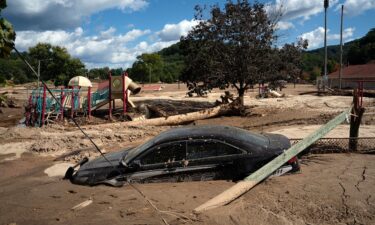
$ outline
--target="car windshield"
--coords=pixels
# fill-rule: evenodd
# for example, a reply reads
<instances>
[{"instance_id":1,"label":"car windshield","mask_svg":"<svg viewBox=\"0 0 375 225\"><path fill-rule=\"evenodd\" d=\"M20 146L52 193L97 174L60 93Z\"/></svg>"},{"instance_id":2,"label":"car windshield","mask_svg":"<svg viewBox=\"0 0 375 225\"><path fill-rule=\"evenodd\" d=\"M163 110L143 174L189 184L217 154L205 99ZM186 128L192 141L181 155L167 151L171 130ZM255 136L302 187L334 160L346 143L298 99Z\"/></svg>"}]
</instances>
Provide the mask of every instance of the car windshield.
<instances>
[{"instance_id":1,"label":"car windshield","mask_svg":"<svg viewBox=\"0 0 375 225\"><path fill-rule=\"evenodd\" d=\"M155 141L158 137L157 135L156 137L155 137L148 141L143 144L140 145L132 149L123 157L122 162L123 163L128 163L130 159L134 158L136 156L145 149L146 149L152 146Z\"/></svg>"}]
</instances>

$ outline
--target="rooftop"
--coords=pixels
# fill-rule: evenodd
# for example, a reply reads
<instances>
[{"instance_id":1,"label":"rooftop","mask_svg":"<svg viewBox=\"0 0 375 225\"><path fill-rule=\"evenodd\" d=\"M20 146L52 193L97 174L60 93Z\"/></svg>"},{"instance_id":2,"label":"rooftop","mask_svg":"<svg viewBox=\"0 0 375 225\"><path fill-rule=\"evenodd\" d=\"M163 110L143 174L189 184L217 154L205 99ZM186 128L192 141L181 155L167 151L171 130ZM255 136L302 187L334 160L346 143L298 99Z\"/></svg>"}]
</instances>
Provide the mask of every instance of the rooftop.
<instances>
[{"instance_id":1,"label":"rooftop","mask_svg":"<svg viewBox=\"0 0 375 225\"><path fill-rule=\"evenodd\" d=\"M345 79L364 79L369 80L367 79L375 80L375 63L371 63L360 65L351 65L344 67L343 66L342 74L342 78ZM339 70L336 71L328 75L330 79L331 78L339 78Z\"/></svg>"}]
</instances>

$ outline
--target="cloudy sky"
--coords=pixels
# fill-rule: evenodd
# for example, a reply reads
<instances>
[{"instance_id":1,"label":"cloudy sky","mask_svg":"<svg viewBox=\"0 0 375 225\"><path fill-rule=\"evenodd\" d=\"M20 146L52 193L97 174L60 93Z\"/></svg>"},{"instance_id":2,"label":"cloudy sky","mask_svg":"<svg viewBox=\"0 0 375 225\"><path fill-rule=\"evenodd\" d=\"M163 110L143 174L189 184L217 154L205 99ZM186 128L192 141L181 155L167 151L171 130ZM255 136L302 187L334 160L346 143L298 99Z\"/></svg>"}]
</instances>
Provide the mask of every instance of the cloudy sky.
<instances>
[{"instance_id":1,"label":"cloudy sky","mask_svg":"<svg viewBox=\"0 0 375 225\"><path fill-rule=\"evenodd\" d=\"M193 20L195 4L204 4L211 5L217 3L223 6L226 0L7 0L8 6L3 12L3 16L13 24L17 34L16 47L20 50L26 50L40 42L45 42L66 47L71 55L79 58L90 68L108 66L112 68L121 67L131 67L137 55L157 51L178 41L181 35L185 35L197 22ZM262 0L261 2L273 7L282 5L284 15L278 26L280 37L278 44L295 41L299 36L309 40L309 50L323 46L324 27L323 0ZM330 0L330 7L328 11L328 44L339 44L341 3L345 5L344 32L344 41L349 41L364 35L371 29L375 27L374 19L375 15L375 0Z\"/></svg>"}]
</instances>

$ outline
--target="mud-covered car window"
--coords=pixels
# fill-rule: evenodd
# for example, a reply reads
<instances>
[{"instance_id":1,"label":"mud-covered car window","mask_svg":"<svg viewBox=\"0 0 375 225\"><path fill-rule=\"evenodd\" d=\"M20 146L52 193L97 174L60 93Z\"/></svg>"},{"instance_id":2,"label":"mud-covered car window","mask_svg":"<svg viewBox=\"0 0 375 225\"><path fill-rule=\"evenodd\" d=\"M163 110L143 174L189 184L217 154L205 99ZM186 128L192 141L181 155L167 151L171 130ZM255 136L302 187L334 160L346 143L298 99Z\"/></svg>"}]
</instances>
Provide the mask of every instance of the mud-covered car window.
<instances>
[{"instance_id":1,"label":"mud-covered car window","mask_svg":"<svg viewBox=\"0 0 375 225\"><path fill-rule=\"evenodd\" d=\"M227 155L238 154L242 153L242 151L234 147L219 141L213 140L192 140L194 141L189 141L187 144L187 159L196 159L210 157L220 156Z\"/></svg>"},{"instance_id":2,"label":"mud-covered car window","mask_svg":"<svg viewBox=\"0 0 375 225\"><path fill-rule=\"evenodd\" d=\"M170 162L179 161L185 159L186 155L186 142L174 142L176 143L172 143L160 145L155 147L147 154L143 157L141 159L141 163L145 165L149 164L153 164Z\"/></svg>"}]
</instances>

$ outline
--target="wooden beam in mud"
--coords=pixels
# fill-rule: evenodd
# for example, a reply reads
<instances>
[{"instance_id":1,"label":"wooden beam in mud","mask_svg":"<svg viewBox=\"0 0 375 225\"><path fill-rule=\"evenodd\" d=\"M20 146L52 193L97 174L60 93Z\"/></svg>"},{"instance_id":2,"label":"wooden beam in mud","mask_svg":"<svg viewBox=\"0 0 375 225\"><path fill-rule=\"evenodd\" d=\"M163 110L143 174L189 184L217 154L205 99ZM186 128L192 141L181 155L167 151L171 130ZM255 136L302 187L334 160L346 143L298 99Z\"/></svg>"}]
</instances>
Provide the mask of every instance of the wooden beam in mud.
<instances>
[{"instance_id":1,"label":"wooden beam in mud","mask_svg":"<svg viewBox=\"0 0 375 225\"><path fill-rule=\"evenodd\" d=\"M283 153L247 177L230 188L226 190L220 194L194 209L195 212L199 212L211 209L228 204L242 195L251 189L256 185L265 179L289 160L304 150L312 144L319 139L324 136L344 121L351 112L351 108L349 108L324 125L301 141L291 147Z\"/></svg>"}]
</instances>

